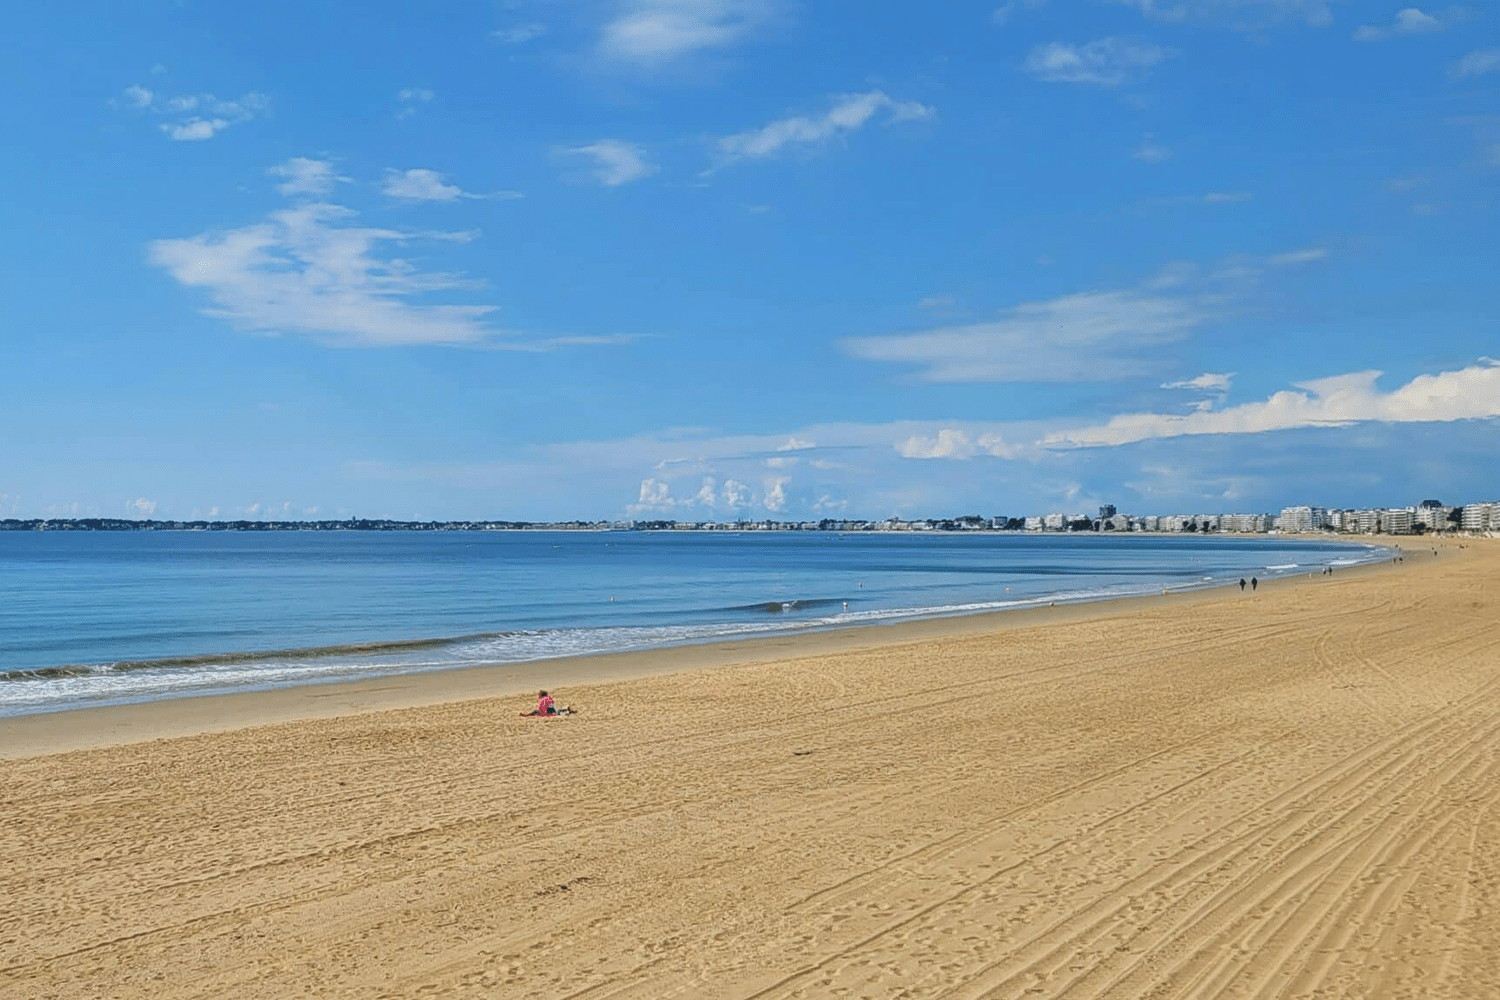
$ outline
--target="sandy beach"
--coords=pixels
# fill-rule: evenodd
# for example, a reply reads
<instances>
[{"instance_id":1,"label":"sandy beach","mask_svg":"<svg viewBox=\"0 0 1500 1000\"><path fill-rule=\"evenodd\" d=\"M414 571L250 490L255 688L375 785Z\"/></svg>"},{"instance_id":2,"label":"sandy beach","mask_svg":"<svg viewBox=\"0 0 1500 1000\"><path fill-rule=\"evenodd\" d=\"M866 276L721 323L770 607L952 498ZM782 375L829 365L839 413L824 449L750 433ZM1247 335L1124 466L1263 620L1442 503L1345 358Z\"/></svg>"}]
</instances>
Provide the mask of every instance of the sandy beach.
<instances>
[{"instance_id":1,"label":"sandy beach","mask_svg":"<svg viewBox=\"0 0 1500 1000\"><path fill-rule=\"evenodd\" d=\"M1049 998L1500 997L1500 539L1405 543L1404 561L1239 589L612 657L0 720L0 998L591 998ZM521 719L530 687L546 685L583 714L554 720Z\"/></svg>"}]
</instances>

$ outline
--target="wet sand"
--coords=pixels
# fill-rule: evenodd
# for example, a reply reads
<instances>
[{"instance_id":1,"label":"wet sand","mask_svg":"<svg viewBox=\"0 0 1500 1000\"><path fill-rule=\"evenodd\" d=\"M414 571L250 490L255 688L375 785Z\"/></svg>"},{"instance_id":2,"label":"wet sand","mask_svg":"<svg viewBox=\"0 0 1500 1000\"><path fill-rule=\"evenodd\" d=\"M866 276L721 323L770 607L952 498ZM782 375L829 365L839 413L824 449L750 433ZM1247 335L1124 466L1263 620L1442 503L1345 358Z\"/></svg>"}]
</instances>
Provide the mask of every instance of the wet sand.
<instances>
[{"instance_id":1,"label":"wet sand","mask_svg":"<svg viewBox=\"0 0 1500 1000\"><path fill-rule=\"evenodd\" d=\"M1446 541L1438 552L1411 541L1403 563L1223 591L610 657L0 720L0 997L611 997L1123 997L1500 997L1500 697L1500 540ZM531 721L523 690L544 684L584 711L578 717Z\"/></svg>"}]
</instances>

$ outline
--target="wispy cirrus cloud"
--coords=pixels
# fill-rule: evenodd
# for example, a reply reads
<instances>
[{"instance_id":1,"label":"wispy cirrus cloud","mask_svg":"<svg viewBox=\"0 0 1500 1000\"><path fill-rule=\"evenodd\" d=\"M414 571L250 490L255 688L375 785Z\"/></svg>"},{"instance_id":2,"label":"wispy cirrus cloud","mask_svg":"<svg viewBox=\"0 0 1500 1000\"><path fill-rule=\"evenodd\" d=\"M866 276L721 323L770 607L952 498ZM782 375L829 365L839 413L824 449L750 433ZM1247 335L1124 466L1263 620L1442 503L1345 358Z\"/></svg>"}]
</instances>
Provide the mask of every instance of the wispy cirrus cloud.
<instances>
[{"instance_id":1,"label":"wispy cirrus cloud","mask_svg":"<svg viewBox=\"0 0 1500 1000\"><path fill-rule=\"evenodd\" d=\"M1232 385L1233 373L1205 373L1193 378L1164 383L1160 388L1167 389L1184 389L1220 393L1227 393Z\"/></svg>"},{"instance_id":2,"label":"wispy cirrus cloud","mask_svg":"<svg viewBox=\"0 0 1500 1000\"><path fill-rule=\"evenodd\" d=\"M1417 7L1399 9L1390 25L1362 25L1354 31L1352 37L1357 41L1371 42L1399 36L1434 33L1443 30L1447 25L1442 18L1424 12Z\"/></svg>"},{"instance_id":3,"label":"wispy cirrus cloud","mask_svg":"<svg viewBox=\"0 0 1500 1000\"><path fill-rule=\"evenodd\" d=\"M1280 21L1298 21L1313 26L1325 26L1333 21L1333 8L1348 0L1114 0L1121 4L1135 9L1149 19L1170 22L1202 21L1212 23L1224 23L1237 29L1252 30Z\"/></svg>"},{"instance_id":4,"label":"wispy cirrus cloud","mask_svg":"<svg viewBox=\"0 0 1500 1000\"><path fill-rule=\"evenodd\" d=\"M1147 349L1182 340L1217 314L1217 308L1202 298L1181 295L1173 296L1136 290L1081 293L1017 306L993 321L942 327L909 334L850 338L840 344L848 354L868 360L909 365L919 369L919 378L928 382L1064 382L1105 381L1146 373L1157 366L1145 356Z\"/></svg>"},{"instance_id":5,"label":"wispy cirrus cloud","mask_svg":"<svg viewBox=\"0 0 1500 1000\"><path fill-rule=\"evenodd\" d=\"M1155 66L1175 54L1172 50L1154 44L1113 37L1107 37L1080 45L1055 42L1037 46L1031 51L1023 65L1024 70L1044 81L1116 87L1144 76Z\"/></svg>"},{"instance_id":6,"label":"wispy cirrus cloud","mask_svg":"<svg viewBox=\"0 0 1500 1000\"><path fill-rule=\"evenodd\" d=\"M258 92L251 91L236 99L221 99L210 93L167 95L140 85L131 85L121 93L121 102L128 108L163 118L158 127L173 141L203 141L211 138L232 125L249 121L268 112L270 105L269 97Z\"/></svg>"},{"instance_id":7,"label":"wispy cirrus cloud","mask_svg":"<svg viewBox=\"0 0 1500 1000\"><path fill-rule=\"evenodd\" d=\"M942 326L913 333L849 338L839 344L846 353L864 359L916 367L921 381L942 383L1015 382L1031 381L1060 383L1106 381L1149 374L1163 365L1158 348L1187 339L1205 325L1233 313L1242 297L1271 269L1312 262L1327 255L1320 247L1261 257L1237 259L1201 278L1197 266L1177 261L1135 289L1084 292L1016 306L985 322Z\"/></svg>"},{"instance_id":8,"label":"wispy cirrus cloud","mask_svg":"<svg viewBox=\"0 0 1500 1000\"><path fill-rule=\"evenodd\" d=\"M613 13L603 25L598 45L599 54L609 61L647 68L658 68L699 52L727 49L746 40L771 18L776 8L772 0L616 0Z\"/></svg>"},{"instance_id":9,"label":"wispy cirrus cloud","mask_svg":"<svg viewBox=\"0 0 1500 1000\"><path fill-rule=\"evenodd\" d=\"M884 114L888 122L897 123L932 117L933 109L918 102L893 99L881 90L836 96L828 110L817 116L798 115L778 120L763 127L721 138L716 145L721 162L728 163L742 160L770 158L789 149L815 147L858 131L878 115Z\"/></svg>"},{"instance_id":10,"label":"wispy cirrus cloud","mask_svg":"<svg viewBox=\"0 0 1500 1000\"><path fill-rule=\"evenodd\" d=\"M357 213L341 206L314 202L273 212L265 221L230 230L184 238L156 240L148 246L148 260L185 286L205 290L212 304L203 312L245 331L306 336L330 346L361 347L421 344L474 344L498 333L484 322L494 306L433 303L431 294L472 287L472 282L454 275L421 271L388 250L421 239L467 240L468 234L418 234L352 224Z\"/></svg>"},{"instance_id":11,"label":"wispy cirrus cloud","mask_svg":"<svg viewBox=\"0 0 1500 1000\"><path fill-rule=\"evenodd\" d=\"M449 183L444 174L435 170L417 168L405 170L389 169L385 172L381 185L382 193L389 197L408 202L451 202L463 199L514 198L522 197L519 192L507 191L489 194L480 194L467 191L455 184Z\"/></svg>"},{"instance_id":12,"label":"wispy cirrus cloud","mask_svg":"<svg viewBox=\"0 0 1500 1000\"><path fill-rule=\"evenodd\" d=\"M349 182L349 178L339 175L331 161L300 157L295 157L283 163L273 166L267 171L270 175L284 179L277 186L277 191L286 196L303 195L321 197L330 193L337 184Z\"/></svg>"},{"instance_id":13,"label":"wispy cirrus cloud","mask_svg":"<svg viewBox=\"0 0 1500 1000\"><path fill-rule=\"evenodd\" d=\"M436 95L431 89L418 87L419 88L404 88L398 92L396 118L403 119L410 117L415 114L420 107L433 101Z\"/></svg>"},{"instance_id":14,"label":"wispy cirrus cloud","mask_svg":"<svg viewBox=\"0 0 1500 1000\"><path fill-rule=\"evenodd\" d=\"M478 238L477 231L413 231L358 225L356 211L320 199L347 178L337 175L329 162L297 157L267 171L284 180L277 190L299 201L247 226L150 242L147 260L184 286L203 290L211 304L202 312L247 332L300 336L334 347L374 347L408 345L463 345L515 352L546 352L568 347L625 343L638 338L627 334L523 336L488 322L497 306L441 301L453 294L481 287L481 283L455 273L421 269L400 254L401 248L418 244L466 244Z\"/></svg>"},{"instance_id":15,"label":"wispy cirrus cloud","mask_svg":"<svg viewBox=\"0 0 1500 1000\"><path fill-rule=\"evenodd\" d=\"M1143 137L1141 142L1131 153L1131 157L1136 160L1147 163L1157 163L1166 161L1172 157L1171 149L1155 141L1152 135L1148 134Z\"/></svg>"},{"instance_id":16,"label":"wispy cirrus cloud","mask_svg":"<svg viewBox=\"0 0 1500 1000\"><path fill-rule=\"evenodd\" d=\"M1465 55L1450 66L1449 76L1454 79L1461 79L1480 76L1500 71L1500 47L1476 50Z\"/></svg>"},{"instance_id":17,"label":"wispy cirrus cloud","mask_svg":"<svg viewBox=\"0 0 1500 1000\"><path fill-rule=\"evenodd\" d=\"M492 31L491 36L506 44L513 45L518 45L526 43L541 37L547 32L547 27L543 24L535 22L522 22Z\"/></svg>"},{"instance_id":18,"label":"wispy cirrus cloud","mask_svg":"<svg viewBox=\"0 0 1500 1000\"><path fill-rule=\"evenodd\" d=\"M603 139L589 144L563 148L560 152L570 155L587 157L593 161L592 177L605 186L619 186L645 177L655 172L657 168L647 160L644 148L639 145L615 139Z\"/></svg>"}]
</instances>

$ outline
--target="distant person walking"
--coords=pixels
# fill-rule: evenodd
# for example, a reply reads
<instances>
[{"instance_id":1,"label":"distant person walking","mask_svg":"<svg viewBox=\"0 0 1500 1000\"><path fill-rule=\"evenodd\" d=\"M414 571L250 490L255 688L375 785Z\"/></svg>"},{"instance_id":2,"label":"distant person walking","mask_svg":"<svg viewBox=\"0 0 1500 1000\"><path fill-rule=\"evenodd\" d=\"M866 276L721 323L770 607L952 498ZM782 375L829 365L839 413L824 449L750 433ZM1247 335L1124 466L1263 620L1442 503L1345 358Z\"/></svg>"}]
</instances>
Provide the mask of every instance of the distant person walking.
<instances>
[{"instance_id":1,"label":"distant person walking","mask_svg":"<svg viewBox=\"0 0 1500 1000\"><path fill-rule=\"evenodd\" d=\"M1246 587L1246 581L1244 578L1240 578L1239 582L1239 586L1242 592Z\"/></svg>"},{"instance_id":2,"label":"distant person walking","mask_svg":"<svg viewBox=\"0 0 1500 1000\"><path fill-rule=\"evenodd\" d=\"M1252 576L1250 583L1252 591L1256 590L1258 586L1258 579Z\"/></svg>"}]
</instances>

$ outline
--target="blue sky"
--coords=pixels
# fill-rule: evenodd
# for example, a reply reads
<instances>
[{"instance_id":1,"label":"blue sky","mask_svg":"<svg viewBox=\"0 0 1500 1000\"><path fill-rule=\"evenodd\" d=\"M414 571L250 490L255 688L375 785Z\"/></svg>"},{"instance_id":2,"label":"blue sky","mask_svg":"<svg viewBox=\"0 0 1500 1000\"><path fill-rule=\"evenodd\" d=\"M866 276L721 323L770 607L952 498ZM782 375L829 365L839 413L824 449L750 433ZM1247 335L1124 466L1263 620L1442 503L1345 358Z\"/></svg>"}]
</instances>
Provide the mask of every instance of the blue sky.
<instances>
[{"instance_id":1,"label":"blue sky","mask_svg":"<svg viewBox=\"0 0 1500 1000\"><path fill-rule=\"evenodd\" d=\"M1014 0L1008 3L799 3L792 0L528 0L450 5L184 2L30 4L9 12L0 78L9 90L0 276L0 516L791 519L1085 511L1107 501L1133 513L1264 511L1302 502L1341 507L1500 497L1500 288L1496 231L1500 149L1500 9L1348 0Z\"/></svg>"}]
</instances>

